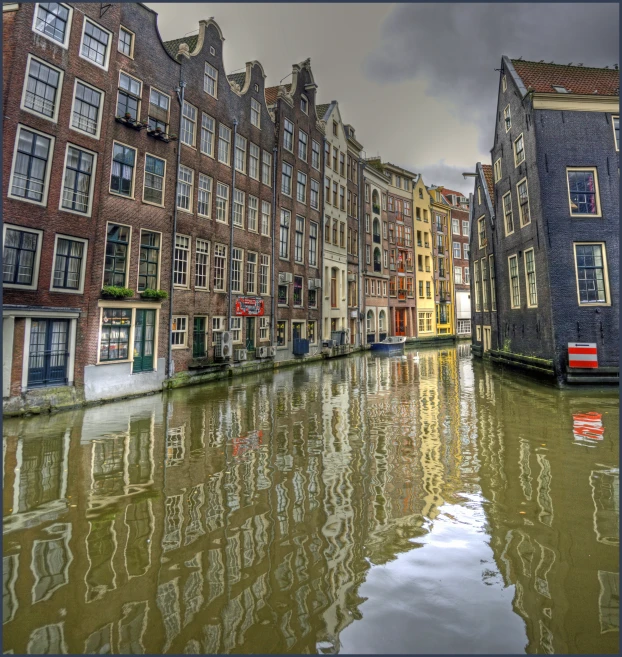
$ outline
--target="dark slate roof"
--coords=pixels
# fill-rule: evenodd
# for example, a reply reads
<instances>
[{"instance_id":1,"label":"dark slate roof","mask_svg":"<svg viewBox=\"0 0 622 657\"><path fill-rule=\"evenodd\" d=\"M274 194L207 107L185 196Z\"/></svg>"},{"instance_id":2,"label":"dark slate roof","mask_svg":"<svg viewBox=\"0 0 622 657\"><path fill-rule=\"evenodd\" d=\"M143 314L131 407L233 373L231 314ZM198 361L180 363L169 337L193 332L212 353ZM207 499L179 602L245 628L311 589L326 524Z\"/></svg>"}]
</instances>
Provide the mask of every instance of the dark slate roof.
<instances>
[{"instance_id":1,"label":"dark slate roof","mask_svg":"<svg viewBox=\"0 0 622 657\"><path fill-rule=\"evenodd\" d=\"M486 184L488 188L488 192L492 199L494 189L493 174L493 169L492 165L486 164L482 164L482 169L484 173Z\"/></svg>"},{"instance_id":2,"label":"dark slate roof","mask_svg":"<svg viewBox=\"0 0 622 657\"><path fill-rule=\"evenodd\" d=\"M192 36L184 37L182 38L164 42L164 46L167 51L171 56L175 58L177 56L180 44L185 43L188 45L190 52L194 50L197 44L198 40L198 35L194 35Z\"/></svg>"},{"instance_id":3,"label":"dark slate roof","mask_svg":"<svg viewBox=\"0 0 622 657\"><path fill-rule=\"evenodd\" d=\"M316 112L318 119L323 120L329 107L330 107L330 104L318 104L320 105L316 105Z\"/></svg>"},{"instance_id":4,"label":"dark slate roof","mask_svg":"<svg viewBox=\"0 0 622 657\"><path fill-rule=\"evenodd\" d=\"M513 67L527 89L531 88L537 93L558 93L552 85L564 87L572 94L585 94L603 96L619 96L619 71L614 69L596 68L542 63L520 60L511 60Z\"/></svg>"},{"instance_id":5,"label":"dark slate roof","mask_svg":"<svg viewBox=\"0 0 622 657\"><path fill-rule=\"evenodd\" d=\"M276 103L278 92L279 86L272 86L274 87L269 87L265 89L265 93L266 103L268 106L273 105ZM292 84L284 85L287 92L289 92Z\"/></svg>"},{"instance_id":6,"label":"dark slate roof","mask_svg":"<svg viewBox=\"0 0 622 657\"><path fill-rule=\"evenodd\" d=\"M236 83L242 88L244 87L246 76L246 72L244 71L245 72L235 73L227 75L227 78L231 81Z\"/></svg>"}]
</instances>

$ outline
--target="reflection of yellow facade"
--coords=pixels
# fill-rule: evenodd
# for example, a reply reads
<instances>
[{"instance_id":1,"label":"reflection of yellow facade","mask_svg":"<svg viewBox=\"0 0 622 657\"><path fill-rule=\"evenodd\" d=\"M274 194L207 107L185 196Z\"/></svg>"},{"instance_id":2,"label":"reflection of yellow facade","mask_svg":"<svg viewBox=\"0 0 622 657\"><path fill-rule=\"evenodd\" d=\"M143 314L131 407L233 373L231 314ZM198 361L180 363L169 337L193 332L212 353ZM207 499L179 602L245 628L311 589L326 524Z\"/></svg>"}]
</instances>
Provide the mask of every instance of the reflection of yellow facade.
<instances>
[{"instance_id":1,"label":"reflection of yellow facade","mask_svg":"<svg viewBox=\"0 0 622 657\"><path fill-rule=\"evenodd\" d=\"M450 208L444 200L441 193L442 188L431 187L429 193L434 235L435 271L436 301L436 322L438 335L455 335L455 312L454 308L455 300L453 277L453 261L451 249L451 227Z\"/></svg>"},{"instance_id":2,"label":"reflection of yellow facade","mask_svg":"<svg viewBox=\"0 0 622 657\"><path fill-rule=\"evenodd\" d=\"M415 290L417 305L417 336L422 338L436 336L436 313L433 244L433 231L431 221L430 196L423 181L421 174L416 177L413 189L414 241L414 261L416 276Z\"/></svg>"}]
</instances>

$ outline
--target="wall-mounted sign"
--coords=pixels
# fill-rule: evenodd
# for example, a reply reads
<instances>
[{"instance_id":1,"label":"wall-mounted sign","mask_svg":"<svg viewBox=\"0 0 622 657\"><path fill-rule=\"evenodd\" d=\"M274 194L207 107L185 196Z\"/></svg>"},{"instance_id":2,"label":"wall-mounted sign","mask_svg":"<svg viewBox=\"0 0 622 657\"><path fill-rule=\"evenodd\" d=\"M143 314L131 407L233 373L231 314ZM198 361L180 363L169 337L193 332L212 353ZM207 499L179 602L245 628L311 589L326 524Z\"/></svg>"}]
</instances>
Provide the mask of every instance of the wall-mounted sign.
<instances>
[{"instance_id":1,"label":"wall-mounted sign","mask_svg":"<svg viewBox=\"0 0 622 657\"><path fill-rule=\"evenodd\" d=\"M568 343L568 352L569 368L598 368L597 347L596 343Z\"/></svg>"},{"instance_id":2,"label":"wall-mounted sign","mask_svg":"<svg viewBox=\"0 0 622 657\"><path fill-rule=\"evenodd\" d=\"M235 303L235 316L264 316L264 300L259 297L239 297Z\"/></svg>"}]
</instances>

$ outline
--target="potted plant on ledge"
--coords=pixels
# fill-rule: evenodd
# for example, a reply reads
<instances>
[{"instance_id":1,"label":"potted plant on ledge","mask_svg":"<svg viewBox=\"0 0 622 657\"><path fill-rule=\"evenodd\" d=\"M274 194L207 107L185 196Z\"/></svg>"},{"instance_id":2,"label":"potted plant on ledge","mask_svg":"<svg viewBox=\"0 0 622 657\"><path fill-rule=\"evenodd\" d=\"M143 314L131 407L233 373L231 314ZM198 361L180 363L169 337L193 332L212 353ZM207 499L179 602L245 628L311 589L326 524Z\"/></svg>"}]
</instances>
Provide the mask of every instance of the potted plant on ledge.
<instances>
[{"instance_id":1,"label":"potted plant on ledge","mask_svg":"<svg viewBox=\"0 0 622 657\"><path fill-rule=\"evenodd\" d=\"M164 290L156 290L147 288L140 293L141 299L148 301L161 301L168 298L168 293Z\"/></svg>"},{"instance_id":2,"label":"potted plant on ledge","mask_svg":"<svg viewBox=\"0 0 622 657\"><path fill-rule=\"evenodd\" d=\"M134 296L134 290L128 288L115 286L104 286L101 291L101 297L109 299L121 299L128 298Z\"/></svg>"}]
</instances>

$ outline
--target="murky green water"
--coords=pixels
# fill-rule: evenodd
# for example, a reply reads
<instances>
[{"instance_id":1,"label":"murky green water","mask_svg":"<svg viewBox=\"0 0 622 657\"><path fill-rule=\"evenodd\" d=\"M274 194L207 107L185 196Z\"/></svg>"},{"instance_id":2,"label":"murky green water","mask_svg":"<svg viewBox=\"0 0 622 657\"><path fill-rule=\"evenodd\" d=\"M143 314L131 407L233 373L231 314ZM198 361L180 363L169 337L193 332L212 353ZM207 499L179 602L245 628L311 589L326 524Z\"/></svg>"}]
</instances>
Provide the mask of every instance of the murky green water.
<instances>
[{"instance_id":1,"label":"murky green water","mask_svg":"<svg viewBox=\"0 0 622 657\"><path fill-rule=\"evenodd\" d=\"M618 391L560 391L470 360L467 346L388 357L358 356L260 376L49 417L4 422L3 651L14 653L501 653L616 653L619 639L619 548Z\"/></svg>"}]
</instances>

